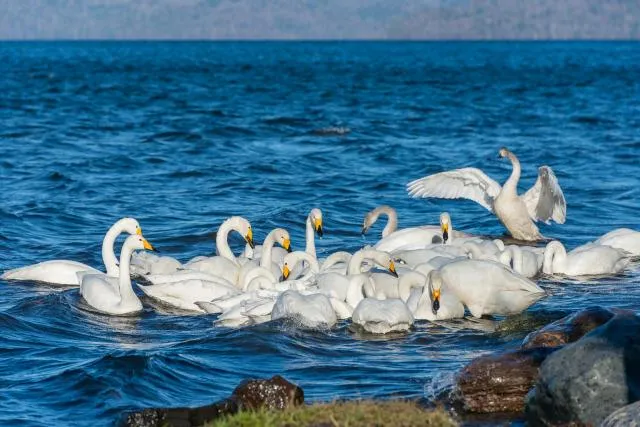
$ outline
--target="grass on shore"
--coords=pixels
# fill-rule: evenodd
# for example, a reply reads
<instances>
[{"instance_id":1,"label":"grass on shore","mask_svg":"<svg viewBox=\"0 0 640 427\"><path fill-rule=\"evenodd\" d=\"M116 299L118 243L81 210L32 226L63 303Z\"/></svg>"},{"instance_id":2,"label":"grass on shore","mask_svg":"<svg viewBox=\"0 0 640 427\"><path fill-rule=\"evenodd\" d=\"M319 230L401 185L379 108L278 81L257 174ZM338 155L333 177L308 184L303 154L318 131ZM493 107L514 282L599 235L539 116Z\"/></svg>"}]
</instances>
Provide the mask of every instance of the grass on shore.
<instances>
[{"instance_id":1,"label":"grass on shore","mask_svg":"<svg viewBox=\"0 0 640 427\"><path fill-rule=\"evenodd\" d=\"M377 402L371 401L358 401L326 404L303 405L283 411L269 411L265 410L239 413L233 416L225 417L207 425L209 427L279 427L283 426L292 427L359 427L382 426L415 427L452 427L458 425L447 413L441 410L430 411L422 409L414 403L402 401Z\"/></svg>"}]
</instances>

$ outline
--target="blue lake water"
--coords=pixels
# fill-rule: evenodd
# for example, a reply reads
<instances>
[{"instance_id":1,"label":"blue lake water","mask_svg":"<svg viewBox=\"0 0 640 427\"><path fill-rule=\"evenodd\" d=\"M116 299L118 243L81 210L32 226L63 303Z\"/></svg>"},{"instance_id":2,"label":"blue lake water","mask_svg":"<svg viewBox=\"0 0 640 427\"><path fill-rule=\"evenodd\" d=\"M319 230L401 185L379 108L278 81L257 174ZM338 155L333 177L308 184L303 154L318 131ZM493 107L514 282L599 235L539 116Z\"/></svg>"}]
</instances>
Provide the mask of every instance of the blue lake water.
<instances>
[{"instance_id":1,"label":"blue lake water","mask_svg":"<svg viewBox=\"0 0 640 427\"><path fill-rule=\"evenodd\" d=\"M120 217L133 216L140 221L146 237L166 254L185 260L214 251L213 231L229 215L242 215L251 221L258 241L277 225L289 229L294 249L304 249L304 219L313 206L324 210L325 237L317 243L319 256L376 242L382 223L364 238L359 233L364 213L380 203L398 208L401 227L437 223L440 211L450 211L455 228L499 237L505 231L492 214L470 201L414 200L405 195L406 182L431 173L464 166L477 166L502 183L511 167L495 158L500 146L510 147L523 163L523 190L533 184L540 164L554 168L569 204L566 225L542 226L542 233L574 247L619 226L640 229L640 43L141 43L0 43L0 271L49 259L71 259L101 267L100 246L105 230ZM301 331L278 323L237 330L213 328L214 317L159 313L146 301L143 315L131 318L106 317L81 310L77 291L0 281L0 425L111 425L124 410L153 406L195 406L226 397L241 379L281 374L304 388L307 401L370 397L428 397L447 384L458 369L477 355L517 346L526 333L545 321L590 305L640 308L640 274L632 273L587 284L540 282L552 294L516 318L419 324L409 335L374 339L353 334L345 323L330 331ZM238 250L243 244L237 235L232 246Z\"/></svg>"}]
</instances>

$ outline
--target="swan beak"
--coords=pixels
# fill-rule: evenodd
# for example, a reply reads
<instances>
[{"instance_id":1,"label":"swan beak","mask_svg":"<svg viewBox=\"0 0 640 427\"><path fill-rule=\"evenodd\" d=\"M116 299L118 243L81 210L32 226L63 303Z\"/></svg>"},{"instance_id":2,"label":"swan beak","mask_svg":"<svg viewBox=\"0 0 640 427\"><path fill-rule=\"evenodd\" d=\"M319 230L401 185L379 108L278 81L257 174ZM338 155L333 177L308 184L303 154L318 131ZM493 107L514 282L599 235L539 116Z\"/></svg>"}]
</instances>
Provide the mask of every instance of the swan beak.
<instances>
[{"instance_id":1,"label":"swan beak","mask_svg":"<svg viewBox=\"0 0 640 427\"><path fill-rule=\"evenodd\" d=\"M438 314L437 313L440 307L440 290L433 290L432 294L433 304L432 302L432 307L434 314Z\"/></svg>"},{"instance_id":2,"label":"swan beak","mask_svg":"<svg viewBox=\"0 0 640 427\"><path fill-rule=\"evenodd\" d=\"M289 277L290 273L290 271L288 267L289 266L285 264L283 267L282 275L285 280Z\"/></svg>"},{"instance_id":3,"label":"swan beak","mask_svg":"<svg viewBox=\"0 0 640 427\"><path fill-rule=\"evenodd\" d=\"M389 264L388 270L393 276L397 278L398 276L397 271L396 273L395 265L392 259Z\"/></svg>"},{"instance_id":4,"label":"swan beak","mask_svg":"<svg viewBox=\"0 0 640 427\"><path fill-rule=\"evenodd\" d=\"M157 252L157 251L147 240L143 238L143 245L144 249L152 251Z\"/></svg>"},{"instance_id":5,"label":"swan beak","mask_svg":"<svg viewBox=\"0 0 640 427\"><path fill-rule=\"evenodd\" d=\"M140 236L144 235L143 234L142 231L140 227L136 227L136 234Z\"/></svg>"},{"instance_id":6,"label":"swan beak","mask_svg":"<svg viewBox=\"0 0 640 427\"><path fill-rule=\"evenodd\" d=\"M316 218L314 224L315 230L318 236L321 237L323 236L322 220L320 218Z\"/></svg>"},{"instance_id":7,"label":"swan beak","mask_svg":"<svg viewBox=\"0 0 640 427\"><path fill-rule=\"evenodd\" d=\"M245 237L246 242L247 242L252 250L253 248L254 250L255 246L253 239L253 234L251 229L249 229L246 236Z\"/></svg>"},{"instance_id":8,"label":"swan beak","mask_svg":"<svg viewBox=\"0 0 640 427\"><path fill-rule=\"evenodd\" d=\"M365 235L368 231L369 227L365 225L363 225L361 233L363 234L361 235Z\"/></svg>"},{"instance_id":9,"label":"swan beak","mask_svg":"<svg viewBox=\"0 0 640 427\"><path fill-rule=\"evenodd\" d=\"M442 224L441 229L442 229L442 233L443 243L446 243L448 239L449 235L449 228L448 224L444 223L446 224Z\"/></svg>"},{"instance_id":10,"label":"swan beak","mask_svg":"<svg viewBox=\"0 0 640 427\"><path fill-rule=\"evenodd\" d=\"M283 243L282 247L290 253L292 252L290 241L290 239L284 239Z\"/></svg>"}]
</instances>

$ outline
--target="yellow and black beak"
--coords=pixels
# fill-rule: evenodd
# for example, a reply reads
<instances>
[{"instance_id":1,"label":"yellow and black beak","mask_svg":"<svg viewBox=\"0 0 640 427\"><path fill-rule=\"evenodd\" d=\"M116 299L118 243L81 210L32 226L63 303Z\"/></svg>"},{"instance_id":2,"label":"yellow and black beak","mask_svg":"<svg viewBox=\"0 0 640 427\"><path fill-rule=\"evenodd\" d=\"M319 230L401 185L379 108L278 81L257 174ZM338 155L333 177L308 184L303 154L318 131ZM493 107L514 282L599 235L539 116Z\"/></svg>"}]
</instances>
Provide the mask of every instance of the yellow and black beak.
<instances>
[{"instance_id":1,"label":"yellow and black beak","mask_svg":"<svg viewBox=\"0 0 640 427\"><path fill-rule=\"evenodd\" d=\"M253 235L252 230L250 227L245 238L246 241L253 250L255 247L255 245L253 239Z\"/></svg>"},{"instance_id":2,"label":"yellow and black beak","mask_svg":"<svg viewBox=\"0 0 640 427\"><path fill-rule=\"evenodd\" d=\"M322 219L318 218L316 218L314 222L314 227L316 232L319 237L322 237L323 235Z\"/></svg>"},{"instance_id":3,"label":"yellow and black beak","mask_svg":"<svg viewBox=\"0 0 640 427\"><path fill-rule=\"evenodd\" d=\"M440 308L440 290L433 290L432 293L432 301L433 299L432 307L434 314L438 314L437 313Z\"/></svg>"},{"instance_id":4,"label":"yellow and black beak","mask_svg":"<svg viewBox=\"0 0 640 427\"><path fill-rule=\"evenodd\" d=\"M445 223L441 225L442 235L443 243L445 243L448 241L449 235L449 225Z\"/></svg>"},{"instance_id":5,"label":"yellow and black beak","mask_svg":"<svg viewBox=\"0 0 640 427\"><path fill-rule=\"evenodd\" d=\"M396 273L395 265L392 259L389 264L388 270L393 276L397 278L398 276L397 271Z\"/></svg>"},{"instance_id":6,"label":"yellow and black beak","mask_svg":"<svg viewBox=\"0 0 640 427\"><path fill-rule=\"evenodd\" d=\"M144 235L143 234L141 229L142 228L138 226L137 228L136 226L136 234L140 236Z\"/></svg>"},{"instance_id":7,"label":"yellow and black beak","mask_svg":"<svg viewBox=\"0 0 640 427\"><path fill-rule=\"evenodd\" d=\"M154 252L158 252L147 240L143 238L143 245L144 249L149 250Z\"/></svg>"},{"instance_id":8,"label":"yellow and black beak","mask_svg":"<svg viewBox=\"0 0 640 427\"><path fill-rule=\"evenodd\" d=\"M369 227L367 225L363 225L361 232L363 236L364 235L368 232Z\"/></svg>"},{"instance_id":9,"label":"yellow and black beak","mask_svg":"<svg viewBox=\"0 0 640 427\"><path fill-rule=\"evenodd\" d=\"M282 245L285 250L290 253L292 252L291 246L290 239L287 238L286 240L285 238Z\"/></svg>"},{"instance_id":10,"label":"yellow and black beak","mask_svg":"<svg viewBox=\"0 0 640 427\"><path fill-rule=\"evenodd\" d=\"M283 277L285 280L289 277L290 273L290 271L287 264L284 264L282 272L283 273Z\"/></svg>"}]
</instances>

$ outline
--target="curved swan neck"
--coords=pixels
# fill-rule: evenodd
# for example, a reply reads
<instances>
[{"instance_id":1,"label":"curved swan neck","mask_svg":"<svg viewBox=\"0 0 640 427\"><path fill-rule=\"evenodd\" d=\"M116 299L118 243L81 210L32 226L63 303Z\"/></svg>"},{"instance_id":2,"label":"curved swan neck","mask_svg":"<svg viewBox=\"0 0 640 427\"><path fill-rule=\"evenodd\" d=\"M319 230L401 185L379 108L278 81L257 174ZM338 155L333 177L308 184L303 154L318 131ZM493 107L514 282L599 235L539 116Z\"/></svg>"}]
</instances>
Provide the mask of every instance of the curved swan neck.
<instances>
[{"instance_id":1,"label":"curved swan neck","mask_svg":"<svg viewBox=\"0 0 640 427\"><path fill-rule=\"evenodd\" d=\"M305 252L297 252L296 263L297 264L303 261L307 262L309 266L309 272L303 277L307 277L312 274L317 274L320 270L319 264L316 258L312 256Z\"/></svg>"},{"instance_id":2,"label":"curved swan neck","mask_svg":"<svg viewBox=\"0 0 640 427\"><path fill-rule=\"evenodd\" d=\"M274 246L275 242L275 234L276 230L274 229L267 235L263 243L262 248L262 252L260 260L260 266L263 267L270 268L272 261L272 250Z\"/></svg>"},{"instance_id":3,"label":"curved swan neck","mask_svg":"<svg viewBox=\"0 0 640 427\"><path fill-rule=\"evenodd\" d=\"M502 188L512 193L517 195L517 186L520 178L521 172L521 166L519 161L515 154L508 152L507 157L511 162L513 167L512 172L508 180L504 184Z\"/></svg>"},{"instance_id":4,"label":"curved swan neck","mask_svg":"<svg viewBox=\"0 0 640 427\"><path fill-rule=\"evenodd\" d=\"M231 231L236 231L240 232L240 228L237 224L236 218L229 218L222 223L218 229L216 236L216 251L218 255L228 259L236 263L236 258L230 247L228 243L228 236Z\"/></svg>"},{"instance_id":5,"label":"curved swan neck","mask_svg":"<svg viewBox=\"0 0 640 427\"><path fill-rule=\"evenodd\" d=\"M351 277L349 281L349 285L347 291L346 302L354 309L364 298L363 288L368 278L362 274L358 274Z\"/></svg>"},{"instance_id":6,"label":"curved swan neck","mask_svg":"<svg viewBox=\"0 0 640 427\"><path fill-rule=\"evenodd\" d=\"M347 275L355 275L361 273L362 264L365 259L374 259L375 251L371 250L361 250L355 253L354 253L349 262L347 270Z\"/></svg>"},{"instance_id":7,"label":"curved swan neck","mask_svg":"<svg viewBox=\"0 0 640 427\"><path fill-rule=\"evenodd\" d=\"M119 280L119 291L121 299L122 300L134 298L137 298L133 290L130 277L130 262L133 250L130 246L125 244L122 249L120 257Z\"/></svg>"},{"instance_id":8,"label":"curved swan neck","mask_svg":"<svg viewBox=\"0 0 640 427\"><path fill-rule=\"evenodd\" d=\"M114 250L114 245L116 239L124 230L120 220L109 228L103 240L102 247L102 256L107 275L115 277L118 275L118 262Z\"/></svg>"},{"instance_id":9,"label":"curved swan neck","mask_svg":"<svg viewBox=\"0 0 640 427\"><path fill-rule=\"evenodd\" d=\"M401 277L398 283L398 288L400 299L406 303L409 298L411 293L411 289L415 287L419 288L422 287L424 288L426 283L426 277L420 273L414 272L409 272Z\"/></svg>"},{"instance_id":10,"label":"curved swan neck","mask_svg":"<svg viewBox=\"0 0 640 427\"><path fill-rule=\"evenodd\" d=\"M326 258L320 270L326 270L333 266L337 264L342 263L348 264L352 256L349 252L339 251L332 254Z\"/></svg>"},{"instance_id":11,"label":"curved swan neck","mask_svg":"<svg viewBox=\"0 0 640 427\"><path fill-rule=\"evenodd\" d=\"M544 253L543 270L544 274L552 274L560 264L566 261L567 255L566 250L560 242L555 241L549 243L545 249Z\"/></svg>"},{"instance_id":12,"label":"curved swan neck","mask_svg":"<svg viewBox=\"0 0 640 427\"><path fill-rule=\"evenodd\" d=\"M372 224L376 222L380 215L387 215L387 222L382 232L382 238L386 237L390 234L397 230L398 223L397 214L396 210L390 206L386 205L378 207L372 211Z\"/></svg>"},{"instance_id":13,"label":"curved swan neck","mask_svg":"<svg viewBox=\"0 0 640 427\"><path fill-rule=\"evenodd\" d=\"M306 245L305 252L314 257L318 256L316 254L315 240L314 229L310 215L306 218L306 229L305 233L306 239Z\"/></svg>"}]
</instances>

